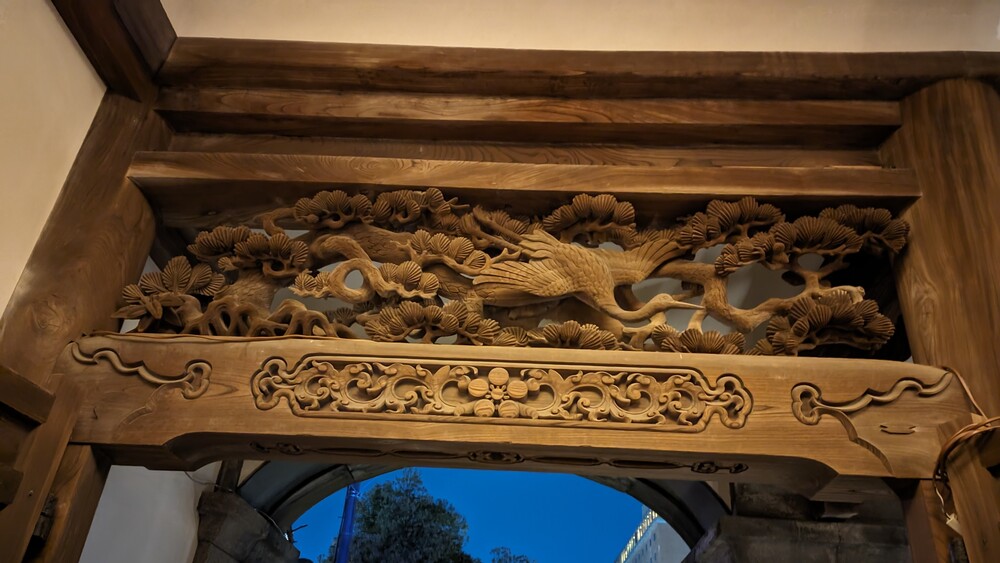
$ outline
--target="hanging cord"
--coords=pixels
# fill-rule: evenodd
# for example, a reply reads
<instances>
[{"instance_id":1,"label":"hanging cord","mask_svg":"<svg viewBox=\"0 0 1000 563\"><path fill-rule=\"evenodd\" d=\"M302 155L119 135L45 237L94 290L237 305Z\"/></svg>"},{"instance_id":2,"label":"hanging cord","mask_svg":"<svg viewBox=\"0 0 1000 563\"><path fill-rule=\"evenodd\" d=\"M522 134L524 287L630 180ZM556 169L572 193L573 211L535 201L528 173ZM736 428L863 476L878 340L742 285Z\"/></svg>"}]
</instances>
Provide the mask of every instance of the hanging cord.
<instances>
[{"instance_id":1,"label":"hanging cord","mask_svg":"<svg viewBox=\"0 0 1000 563\"><path fill-rule=\"evenodd\" d=\"M957 522L957 517L953 512L949 512L946 498L951 499L951 489L948 483L947 462L956 449L978 436L997 430L1000 426L996 426L1000 421L1000 417L986 418L986 413L977 402L965 380L958 371L948 367L941 368L955 375L977 414L986 419L968 425L960 429L945 442L938 456L932 478L932 484L941 504L942 509L948 522Z\"/></svg>"}]
</instances>

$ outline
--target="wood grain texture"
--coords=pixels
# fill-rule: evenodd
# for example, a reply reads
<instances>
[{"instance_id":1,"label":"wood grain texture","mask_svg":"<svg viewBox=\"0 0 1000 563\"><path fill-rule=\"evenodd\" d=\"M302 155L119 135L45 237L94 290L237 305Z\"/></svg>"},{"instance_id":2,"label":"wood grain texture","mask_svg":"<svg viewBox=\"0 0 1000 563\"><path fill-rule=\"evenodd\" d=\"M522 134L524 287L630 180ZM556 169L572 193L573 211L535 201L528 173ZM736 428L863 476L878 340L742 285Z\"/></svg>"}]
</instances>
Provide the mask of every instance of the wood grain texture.
<instances>
[{"instance_id":1,"label":"wood grain texture","mask_svg":"<svg viewBox=\"0 0 1000 563\"><path fill-rule=\"evenodd\" d=\"M820 149L733 147L672 147L596 144L492 143L486 142L323 137L292 137L272 135L248 135L177 133L171 139L170 150L181 152L216 152L345 156L548 164L652 166L664 167L683 166L711 167L716 166L809 167L881 167L881 162L876 150L826 150Z\"/></svg>"},{"instance_id":2,"label":"wood grain texture","mask_svg":"<svg viewBox=\"0 0 1000 563\"><path fill-rule=\"evenodd\" d=\"M0 563L19 563L22 558L57 471L58 466L77 418L79 393L72 383L63 382L59 387L49 419L31 432L14 468L22 472L23 478L13 503L0 512Z\"/></svg>"},{"instance_id":3,"label":"wood grain texture","mask_svg":"<svg viewBox=\"0 0 1000 563\"><path fill-rule=\"evenodd\" d=\"M165 61L177 36L167 15L159 0L113 0L114 8L124 26L146 63L146 67L153 75L158 71Z\"/></svg>"},{"instance_id":4,"label":"wood grain texture","mask_svg":"<svg viewBox=\"0 0 1000 563\"><path fill-rule=\"evenodd\" d=\"M864 147L877 145L899 124L898 105L894 102L864 101L775 101L636 99L573 99L385 93L326 92L295 90L209 89L164 89L157 103L158 110L174 128L183 131L291 135L314 135L422 139L569 142L599 142L670 145L695 144L755 144Z\"/></svg>"},{"instance_id":5,"label":"wood grain texture","mask_svg":"<svg viewBox=\"0 0 1000 563\"><path fill-rule=\"evenodd\" d=\"M0 399L0 403L29 419L36 424L41 424L46 421L54 403L53 395L27 379L14 372L4 365L0 365L0 388L4 389L4 394Z\"/></svg>"},{"instance_id":6,"label":"wood grain texture","mask_svg":"<svg viewBox=\"0 0 1000 563\"><path fill-rule=\"evenodd\" d=\"M913 563L949 563L949 544L952 538L959 537L946 524L942 507L931 480L918 480L901 492L902 504Z\"/></svg>"},{"instance_id":7,"label":"wood grain texture","mask_svg":"<svg viewBox=\"0 0 1000 563\"><path fill-rule=\"evenodd\" d=\"M495 456L465 458L470 451L517 453L527 463L513 462L512 467L577 472L704 479L687 465L663 467L665 461L687 464L710 460L717 465L747 464L746 471L717 471L718 479L779 482L788 479L816 493L836 474L864 477L926 477L931 473L939 443L936 426L946 420L968 420L968 407L959 385L949 385L940 369L897 362L833 359L660 353L654 357L642 352L453 346L304 338L248 339L197 337L108 335L86 339L65 351L56 370L87 388L73 442L105 446L115 461L162 467L195 467L208 460L234 456L266 459L331 457L404 464L416 459L438 464L476 465L501 460ZM702 429L671 431L640 423L444 415L439 413L378 408L363 412L342 412L332 408L317 412L293 411L291 402L277 399L265 411L254 397L272 387L252 385L252 375L279 358L291 367L308 355L355 361L410 364L475 366L479 378L498 365L515 374L523 367L568 371L602 369L643 373L680 366L698 371L714 383L722 374L733 374L753 396L753 407L743 426L725 426L713 414ZM848 403L871 392L881 396L871 408L845 408L839 416L819 414L814 424L804 423L794 409L792 389L805 381L821 389L825 400ZM916 393L885 394L902 380L926 383L946 381L942 391L917 397ZM198 361L197 392L177 376ZM884 424L906 424L916 431L906 434L883 432ZM151 384L154 374L179 382L162 386Z\"/></svg>"},{"instance_id":8,"label":"wood grain texture","mask_svg":"<svg viewBox=\"0 0 1000 563\"><path fill-rule=\"evenodd\" d=\"M946 53L807 53L627 52L546 51L349 44L204 38L179 38L157 78L162 84L244 88L283 88L404 91L413 92L575 97L649 97L777 99L898 99L936 81L956 77L980 77L995 81L1000 72L1000 55L993 53L952 52Z\"/></svg>"},{"instance_id":9,"label":"wood grain texture","mask_svg":"<svg viewBox=\"0 0 1000 563\"><path fill-rule=\"evenodd\" d=\"M899 209L919 196L909 172L900 170L733 167L728 168L591 166L472 162L306 155L269 155L226 153L148 152L137 154L128 173L162 215L165 225L177 227L201 227L230 222L245 222L261 211L295 202L299 198L332 188L378 192L386 189L435 187L452 196L461 195L464 203L502 202L513 214L530 214L568 202L577 192L606 193L635 204L638 216L645 220L670 221L713 199L734 199L749 195L769 201L790 212L821 209L826 206L849 202Z\"/></svg>"},{"instance_id":10,"label":"wood grain texture","mask_svg":"<svg viewBox=\"0 0 1000 563\"><path fill-rule=\"evenodd\" d=\"M156 97L157 88L152 81L153 73L116 9L114 0L50 0L92 65L111 92L137 100L150 100Z\"/></svg>"},{"instance_id":11,"label":"wood grain texture","mask_svg":"<svg viewBox=\"0 0 1000 563\"><path fill-rule=\"evenodd\" d=\"M899 295L914 360L920 363L951 366L963 375L977 399L990 416L1000 414L1000 350L995 343L995 335L1000 333L1000 297L996 280L1000 278L1000 263L993 258L1000 250L1000 233L995 224L1000 215L1000 94L985 84L972 81L945 81L904 100L904 126L884 145L882 153L888 166L912 168L923 196L903 216L911 224L913 235L896 268Z\"/></svg>"},{"instance_id":12,"label":"wood grain texture","mask_svg":"<svg viewBox=\"0 0 1000 563\"><path fill-rule=\"evenodd\" d=\"M79 560L101 495L110 466L105 457L88 446L70 445L66 449L52 485L51 492L57 499L53 524L46 542L40 551L26 559L24 563L74 563Z\"/></svg>"},{"instance_id":13,"label":"wood grain texture","mask_svg":"<svg viewBox=\"0 0 1000 563\"><path fill-rule=\"evenodd\" d=\"M44 388L51 383L50 370L58 351L70 340L87 331L116 329L117 323L108 315L116 309L119 289L140 274L152 240L154 225L153 214L141 193L123 177L135 150L166 146L169 132L148 106L114 94L106 94L65 183L30 257L0 322L0 362Z\"/></svg>"}]
</instances>

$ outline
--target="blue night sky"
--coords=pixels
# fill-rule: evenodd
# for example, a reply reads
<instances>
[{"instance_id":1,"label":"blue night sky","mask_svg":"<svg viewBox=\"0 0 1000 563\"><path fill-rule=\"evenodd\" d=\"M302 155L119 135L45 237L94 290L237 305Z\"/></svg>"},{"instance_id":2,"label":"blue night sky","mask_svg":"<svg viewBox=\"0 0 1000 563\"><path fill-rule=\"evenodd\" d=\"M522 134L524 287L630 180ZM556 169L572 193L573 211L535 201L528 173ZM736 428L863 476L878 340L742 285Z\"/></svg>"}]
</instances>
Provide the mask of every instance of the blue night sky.
<instances>
[{"instance_id":1,"label":"blue night sky","mask_svg":"<svg viewBox=\"0 0 1000 563\"><path fill-rule=\"evenodd\" d=\"M539 563L567 561L613 563L642 517L641 504L628 495L586 479L572 475L522 472L420 468L419 472L430 494L449 501L466 519L470 528L464 550L486 563L490 562L490 549L506 545L516 554L526 555ZM309 525L295 532L295 541L303 557L314 560L326 553L339 528L345 493L340 491L317 504L297 521L295 526ZM392 480L397 473L393 472L361 482L361 494L375 484Z\"/></svg>"}]
</instances>

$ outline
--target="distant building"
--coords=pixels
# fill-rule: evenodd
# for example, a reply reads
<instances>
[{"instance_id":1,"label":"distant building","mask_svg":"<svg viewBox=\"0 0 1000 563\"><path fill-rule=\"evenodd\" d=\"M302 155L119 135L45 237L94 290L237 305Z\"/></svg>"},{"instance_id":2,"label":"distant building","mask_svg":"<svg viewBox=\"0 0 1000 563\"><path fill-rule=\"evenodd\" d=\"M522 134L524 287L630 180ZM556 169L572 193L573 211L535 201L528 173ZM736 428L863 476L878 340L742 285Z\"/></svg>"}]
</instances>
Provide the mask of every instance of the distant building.
<instances>
[{"instance_id":1,"label":"distant building","mask_svg":"<svg viewBox=\"0 0 1000 563\"><path fill-rule=\"evenodd\" d=\"M642 519L616 560L616 563L678 563L689 553L690 549L671 526L655 512L644 506Z\"/></svg>"}]
</instances>

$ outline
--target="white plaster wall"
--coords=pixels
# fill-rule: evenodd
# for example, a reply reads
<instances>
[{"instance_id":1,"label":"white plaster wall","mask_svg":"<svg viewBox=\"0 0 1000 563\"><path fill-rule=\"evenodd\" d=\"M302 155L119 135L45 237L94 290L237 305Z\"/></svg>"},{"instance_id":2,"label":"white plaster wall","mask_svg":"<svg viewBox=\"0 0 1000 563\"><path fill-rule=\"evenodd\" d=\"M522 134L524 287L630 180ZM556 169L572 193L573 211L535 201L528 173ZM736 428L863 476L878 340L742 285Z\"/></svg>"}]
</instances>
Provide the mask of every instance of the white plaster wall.
<instances>
[{"instance_id":1,"label":"white plaster wall","mask_svg":"<svg viewBox=\"0 0 1000 563\"><path fill-rule=\"evenodd\" d=\"M0 311L5 308L99 105L105 87L67 30L50 2L37 0L0 0L0 175Z\"/></svg>"},{"instance_id":2,"label":"white plaster wall","mask_svg":"<svg viewBox=\"0 0 1000 563\"><path fill-rule=\"evenodd\" d=\"M392 44L516 48L600 50L853 51L999 50L1000 0L435 0L162 0L179 35Z\"/></svg>"},{"instance_id":3,"label":"white plaster wall","mask_svg":"<svg viewBox=\"0 0 1000 563\"><path fill-rule=\"evenodd\" d=\"M191 561L196 550L198 517L196 508L201 492L213 482L218 470L218 464L212 464L188 475L180 472L152 471L139 467L112 467L81 557L80 563L180 563Z\"/></svg>"}]
</instances>

